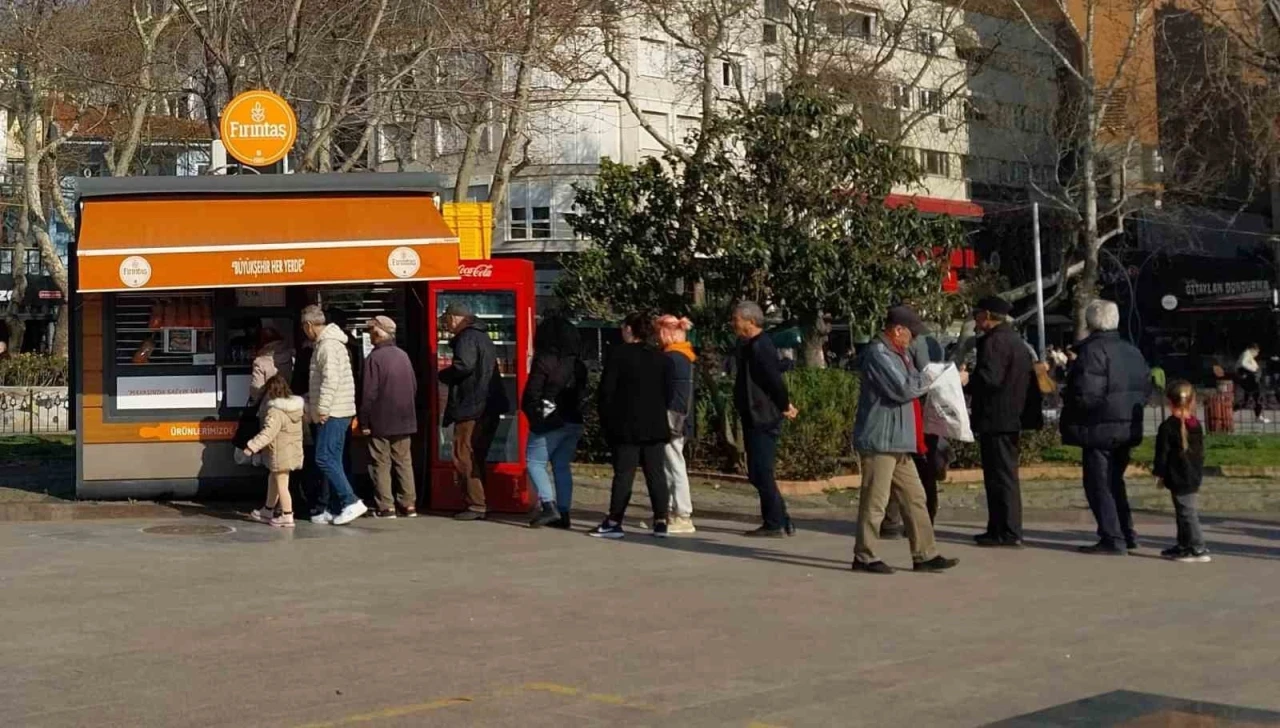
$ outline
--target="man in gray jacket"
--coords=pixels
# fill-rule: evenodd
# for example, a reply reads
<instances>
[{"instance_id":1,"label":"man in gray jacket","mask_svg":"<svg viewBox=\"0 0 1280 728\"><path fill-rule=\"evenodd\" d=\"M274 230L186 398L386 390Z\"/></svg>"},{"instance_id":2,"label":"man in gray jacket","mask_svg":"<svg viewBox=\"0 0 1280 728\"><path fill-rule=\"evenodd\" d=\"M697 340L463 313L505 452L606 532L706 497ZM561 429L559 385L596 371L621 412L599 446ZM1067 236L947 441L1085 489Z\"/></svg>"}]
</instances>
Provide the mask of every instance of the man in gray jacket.
<instances>
[{"instance_id":1,"label":"man in gray jacket","mask_svg":"<svg viewBox=\"0 0 1280 728\"><path fill-rule=\"evenodd\" d=\"M879 574L890 574L894 571L875 554L879 533L891 492L901 506L916 571L941 571L954 567L959 561L938 555L924 491L913 456L924 452L921 399L931 384L915 367L909 350L913 336L924 330L924 324L909 306L895 306L888 311L883 333L864 348L860 363L861 387L853 439L860 457L862 479L853 570Z\"/></svg>"}]
</instances>

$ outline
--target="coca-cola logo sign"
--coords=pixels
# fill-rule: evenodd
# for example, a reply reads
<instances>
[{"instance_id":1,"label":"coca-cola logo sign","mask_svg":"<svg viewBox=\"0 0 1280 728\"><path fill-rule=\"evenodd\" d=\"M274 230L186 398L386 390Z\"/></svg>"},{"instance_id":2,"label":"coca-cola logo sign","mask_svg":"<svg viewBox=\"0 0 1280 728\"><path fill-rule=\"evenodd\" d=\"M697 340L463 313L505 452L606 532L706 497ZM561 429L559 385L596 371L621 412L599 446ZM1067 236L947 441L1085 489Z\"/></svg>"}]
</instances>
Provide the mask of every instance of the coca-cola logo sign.
<instances>
[{"instance_id":1,"label":"coca-cola logo sign","mask_svg":"<svg viewBox=\"0 0 1280 728\"><path fill-rule=\"evenodd\" d=\"M476 264L470 265L463 263L459 265L459 276L465 278L489 278L493 276L493 264Z\"/></svg>"}]
</instances>

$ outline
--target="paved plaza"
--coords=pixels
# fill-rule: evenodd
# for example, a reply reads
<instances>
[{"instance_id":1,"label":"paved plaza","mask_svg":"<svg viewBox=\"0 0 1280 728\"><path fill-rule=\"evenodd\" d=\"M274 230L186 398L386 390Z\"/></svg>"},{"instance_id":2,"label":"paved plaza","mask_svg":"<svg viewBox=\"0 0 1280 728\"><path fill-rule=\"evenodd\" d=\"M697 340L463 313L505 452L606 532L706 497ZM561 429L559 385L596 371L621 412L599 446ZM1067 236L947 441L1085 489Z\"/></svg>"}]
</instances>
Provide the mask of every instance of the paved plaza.
<instances>
[{"instance_id":1,"label":"paved plaza","mask_svg":"<svg viewBox=\"0 0 1280 728\"><path fill-rule=\"evenodd\" d=\"M952 519L938 527L947 553L961 558L960 568L945 574L862 575L849 572L852 524L841 518L803 518L799 537L761 543L740 537L741 523L702 520L697 536L659 541L637 530L620 543L496 522L464 524L438 518L381 522L365 518L348 528L300 526L292 533L213 516L174 519L0 525L0 608L5 616L0 662L0 726L738 726L980 726L1119 691L1280 711L1280 525L1256 519L1214 520L1207 526L1215 563L1184 566L1157 557L1173 533L1163 516L1140 525L1147 547L1128 558L1086 557L1071 551L1092 536L1084 523L1034 523L1024 551L984 551L966 544L976 525ZM910 567L905 541L884 545L889 563ZM1046 719L1007 725L1058 725Z\"/></svg>"}]
</instances>

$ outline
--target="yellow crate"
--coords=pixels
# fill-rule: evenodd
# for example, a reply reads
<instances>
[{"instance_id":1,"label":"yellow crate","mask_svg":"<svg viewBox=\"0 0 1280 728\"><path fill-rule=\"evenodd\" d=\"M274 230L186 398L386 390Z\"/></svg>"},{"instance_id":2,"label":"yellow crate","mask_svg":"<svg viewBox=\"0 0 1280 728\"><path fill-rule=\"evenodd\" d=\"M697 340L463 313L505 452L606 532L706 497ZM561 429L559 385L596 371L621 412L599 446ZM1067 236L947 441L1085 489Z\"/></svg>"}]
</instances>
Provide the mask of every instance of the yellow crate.
<instances>
[{"instance_id":1,"label":"yellow crate","mask_svg":"<svg viewBox=\"0 0 1280 728\"><path fill-rule=\"evenodd\" d=\"M493 222L492 204L488 202L445 202L442 207L442 214L446 222L459 238L459 255L462 260L490 259L491 253Z\"/></svg>"}]
</instances>

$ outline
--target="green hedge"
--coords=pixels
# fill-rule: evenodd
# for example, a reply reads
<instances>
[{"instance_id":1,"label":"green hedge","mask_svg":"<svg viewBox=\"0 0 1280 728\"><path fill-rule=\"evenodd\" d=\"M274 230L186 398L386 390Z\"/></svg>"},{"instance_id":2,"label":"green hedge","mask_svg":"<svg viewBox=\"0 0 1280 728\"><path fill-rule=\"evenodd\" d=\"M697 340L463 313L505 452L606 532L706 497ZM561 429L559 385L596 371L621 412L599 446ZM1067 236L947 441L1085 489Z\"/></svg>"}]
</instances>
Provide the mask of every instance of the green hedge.
<instances>
[{"instance_id":1,"label":"green hedge","mask_svg":"<svg viewBox=\"0 0 1280 728\"><path fill-rule=\"evenodd\" d=\"M0 358L0 386L19 387L51 387L68 386L68 359L43 354L25 353Z\"/></svg>"},{"instance_id":2,"label":"green hedge","mask_svg":"<svg viewBox=\"0 0 1280 728\"><path fill-rule=\"evenodd\" d=\"M851 440L859 393L859 380L857 376L841 369L800 369L786 374L790 396L801 414L795 421L784 423L778 451L777 475L783 479L806 480L825 478L843 472L850 472Z\"/></svg>"},{"instance_id":3,"label":"green hedge","mask_svg":"<svg viewBox=\"0 0 1280 728\"><path fill-rule=\"evenodd\" d=\"M808 369L790 372L786 376L793 401L803 414L795 421L784 423L778 450L777 476L786 479L813 479L826 477L849 469L841 462L849 457L850 440L858 393L858 377L842 370L828 369ZM713 363L705 363L698 369L695 438L687 445L690 469L734 473L745 473L741 428L733 403L733 382ZM598 373L590 377L585 431L576 457L580 462L609 463L609 450L599 424L595 402Z\"/></svg>"},{"instance_id":4,"label":"green hedge","mask_svg":"<svg viewBox=\"0 0 1280 728\"><path fill-rule=\"evenodd\" d=\"M1061 460L1064 448L1056 424L1049 424L1042 430L1022 433L1020 441L1020 465L1040 464L1049 461ZM966 468L981 468L978 443L952 442L952 461L950 467L959 469Z\"/></svg>"}]
</instances>

